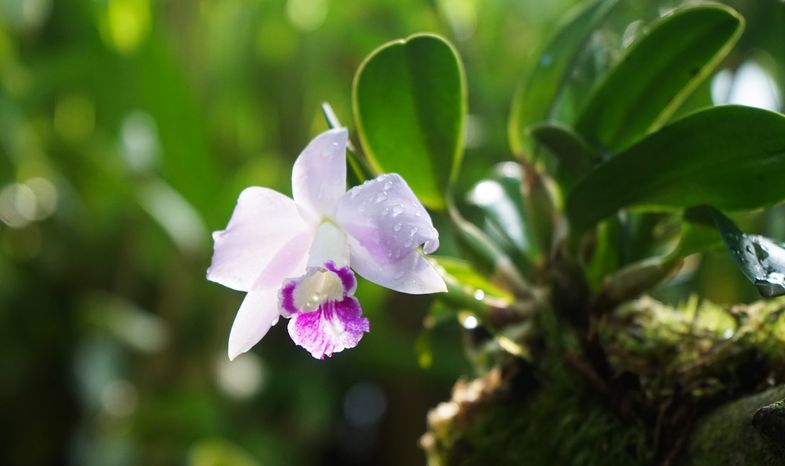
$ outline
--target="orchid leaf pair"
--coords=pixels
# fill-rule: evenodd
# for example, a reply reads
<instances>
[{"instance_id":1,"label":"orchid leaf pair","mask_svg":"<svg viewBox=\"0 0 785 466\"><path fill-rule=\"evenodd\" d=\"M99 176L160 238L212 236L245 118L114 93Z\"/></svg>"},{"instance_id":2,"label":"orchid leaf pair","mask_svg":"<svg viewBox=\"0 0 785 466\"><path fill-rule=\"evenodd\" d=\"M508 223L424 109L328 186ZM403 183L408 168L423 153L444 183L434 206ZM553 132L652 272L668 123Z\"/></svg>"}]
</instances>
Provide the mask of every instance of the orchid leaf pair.
<instances>
[{"instance_id":1,"label":"orchid leaf pair","mask_svg":"<svg viewBox=\"0 0 785 466\"><path fill-rule=\"evenodd\" d=\"M231 360L257 344L281 316L289 319L288 330L293 341L318 359L357 345L364 334L370 331L370 325L354 295L357 285L355 272L371 282L399 292L414 294L436 293L447 290L444 281L422 254L436 251L440 239L427 212L404 180L398 174L384 174L346 191L346 163L347 129L331 129L317 136L303 151L295 162L292 173L292 198L263 187L250 187L242 192L226 229L213 233L215 247L211 265L207 273L208 279L234 289L247 292L230 331L228 354Z\"/></svg>"}]
</instances>

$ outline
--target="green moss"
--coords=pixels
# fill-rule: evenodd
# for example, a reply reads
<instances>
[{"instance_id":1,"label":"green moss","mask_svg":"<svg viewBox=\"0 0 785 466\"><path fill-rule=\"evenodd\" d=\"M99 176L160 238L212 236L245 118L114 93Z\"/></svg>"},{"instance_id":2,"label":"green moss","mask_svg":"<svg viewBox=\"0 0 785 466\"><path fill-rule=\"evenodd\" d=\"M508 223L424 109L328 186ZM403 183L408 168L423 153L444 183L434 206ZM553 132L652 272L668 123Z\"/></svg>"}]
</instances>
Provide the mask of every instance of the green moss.
<instances>
[{"instance_id":1,"label":"green moss","mask_svg":"<svg viewBox=\"0 0 785 466\"><path fill-rule=\"evenodd\" d=\"M550 375L541 388L529 397L520 400L513 391L501 396L497 393L477 402L473 407L463 405L448 429L440 432L441 444L429 452L431 466L441 465L482 466L490 464L504 466L533 465L610 466L627 465L632 466L649 464L646 434L642 426L624 424L595 399L580 392L581 382L564 373Z\"/></svg>"},{"instance_id":2,"label":"green moss","mask_svg":"<svg viewBox=\"0 0 785 466\"><path fill-rule=\"evenodd\" d=\"M755 413L762 407L785 397L785 387L781 386L750 397L746 397L719 408L704 418L696 428L680 466L785 466L785 441L781 436L778 441L766 437L753 426L752 420Z\"/></svg>"},{"instance_id":3,"label":"green moss","mask_svg":"<svg viewBox=\"0 0 785 466\"><path fill-rule=\"evenodd\" d=\"M577 342L571 332L560 324L549 311L537 315L537 328L548 345L537 352L537 366L531 365L508 355L505 362L475 381L456 384L451 403L442 404L442 416L438 407L429 418L430 430L425 443L430 466L483 466L487 465L520 466L568 465L573 466L627 466L648 465L650 461L646 430L642 424L624 424L593 393L583 380L564 364L564 352L579 352Z\"/></svg>"},{"instance_id":4,"label":"green moss","mask_svg":"<svg viewBox=\"0 0 785 466\"><path fill-rule=\"evenodd\" d=\"M785 406L771 405L765 415L758 415L761 425L752 426L752 415L762 407L785 397L785 390L733 401L768 384L785 382L785 299L728 308L693 299L675 308L646 297L627 303L591 321L590 336L597 338L602 356L607 357L607 373L602 357L584 361L578 332L545 307L535 314L526 341L516 341L531 348L531 359L525 362L492 345L486 345L486 360L494 367L478 366L481 378L457 384L451 400L429 415L429 433L423 438L430 466L454 466L509 465L632 466L652 464L655 458L671 458L682 451L682 466L785 466L785 451L772 440L785 438ZM626 413L635 420L622 422L611 408L623 405L633 408ZM701 420L708 407L731 403ZM605 398L599 393L609 393L624 400ZM565 364L565 354L571 354L573 364ZM688 427L698 421L698 431L692 432ZM589 365L599 360L599 371Z\"/></svg>"},{"instance_id":5,"label":"green moss","mask_svg":"<svg viewBox=\"0 0 785 466\"><path fill-rule=\"evenodd\" d=\"M677 386L680 391L687 390L697 403L701 399L729 399L759 387L767 376L772 375L779 381L785 367L785 322L782 316L783 299L751 305L726 308L694 298L678 307L670 307L647 296L624 304L594 322L594 327L608 356L611 366L617 373L630 372L638 376L643 386L647 404L655 408L669 398Z\"/></svg>"}]
</instances>

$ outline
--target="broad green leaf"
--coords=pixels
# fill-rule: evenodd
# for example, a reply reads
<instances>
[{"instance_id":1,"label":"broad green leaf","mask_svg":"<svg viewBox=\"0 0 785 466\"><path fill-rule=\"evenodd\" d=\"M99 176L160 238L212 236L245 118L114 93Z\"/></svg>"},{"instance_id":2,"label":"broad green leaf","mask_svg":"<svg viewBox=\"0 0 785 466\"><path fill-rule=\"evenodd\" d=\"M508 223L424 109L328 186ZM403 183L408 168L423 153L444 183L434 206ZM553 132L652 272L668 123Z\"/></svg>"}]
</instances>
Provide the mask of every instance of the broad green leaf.
<instances>
[{"instance_id":1,"label":"broad green leaf","mask_svg":"<svg viewBox=\"0 0 785 466\"><path fill-rule=\"evenodd\" d=\"M565 126L555 123L544 123L530 128L529 133L534 140L546 148L554 158L552 164L545 163L550 166L547 171L554 177L566 193L591 169L591 162L596 156L586 143L582 140L580 136Z\"/></svg>"},{"instance_id":2,"label":"broad green leaf","mask_svg":"<svg viewBox=\"0 0 785 466\"><path fill-rule=\"evenodd\" d=\"M575 57L579 53L588 37L607 16L613 7L617 4L617 0L598 0L590 3L564 22L541 53L539 59L518 90L513 101L508 128L510 142L513 152L517 154L522 152L524 148L525 129L531 124L548 119L553 105L566 79Z\"/></svg>"},{"instance_id":3,"label":"broad green leaf","mask_svg":"<svg viewBox=\"0 0 785 466\"><path fill-rule=\"evenodd\" d=\"M454 48L438 35L418 34L405 39L389 42L372 53L361 65L355 77L353 89L353 106L360 140L371 167L378 172L394 172L402 175L423 203L432 208L444 208L447 187L458 171L463 148L463 131L466 108L466 86L462 64Z\"/></svg>"},{"instance_id":4,"label":"broad green leaf","mask_svg":"<svg viewBox=\"0 0 785 466\"><path fill-rule=\"evenodd\" d=\"M699 85L731 48L743 30L744 19L730 8L716 3L681 8L659 20L629 48L628 52L598 85L577 120L576 128L589 142L612 152L616 152L665 123L690 93Z\"/></svg>"},{"instance_id":5,"label":"broad green leaf","mask_svg":"<svg viewBox=\"0 0 785 466\"><path fill-rule=\"evenodd\" d=\"M590 227L599 220L613 214L621 208L633 206L685 207L701 205L710 205L727 210L753 209L769 205L785 199L785 118L780 114L760 109L739 106L721 106L694 113L648 136L623 152L593 169L575 188L567 199L567 212L573 230L579 232Z\"/></svg>"},{"instance_id":6,"label":"broad green leaf","mask_svg":"<svg viewBox=\"0 0 785 466\"><path fill-rule=\"evenodd\" d=\"M716 225L731 256L744 275L755 285L759 293L765 297L785 295L785 248L768 238L762 236L745 234L728 218L715 209L714 214Z\"/></svg>"}]
</instances>

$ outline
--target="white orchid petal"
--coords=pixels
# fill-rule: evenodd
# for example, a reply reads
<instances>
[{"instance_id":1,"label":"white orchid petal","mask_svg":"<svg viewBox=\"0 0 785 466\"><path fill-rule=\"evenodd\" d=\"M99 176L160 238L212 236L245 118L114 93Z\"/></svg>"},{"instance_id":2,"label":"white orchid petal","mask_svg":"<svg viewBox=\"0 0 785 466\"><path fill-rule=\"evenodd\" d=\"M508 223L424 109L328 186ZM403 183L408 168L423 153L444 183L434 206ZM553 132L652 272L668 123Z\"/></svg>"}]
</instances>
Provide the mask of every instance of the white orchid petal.
<instances>
[{"instance_id":1,"label":"white orchid petal","mask_svg":"<svg viewBox=\"0 0 785 466\"><path fill-rule=\"evenodd\" d=\"M411 294L426 294L443 292L447 291L446 285L443 279L430 263L417 250L411 251L408 255L393 263L380 262L364 248L356 244L352 249L351 261L352 266L357 273L364 278L383 287L399 292ZM350 239L350 245L357 240Z\"/></svg>"},{"instance_id":2,"label":"white orchid petal","mask_svg":"<svg viewBox=\"0 0 785 466\"><path fill-rule=\"evenodd\" d=\"M306 209L318 219L323 216L331 216L338 201L346 189L346 161L345 152L349 134L345 128L338 128L329 130L320 134L310 142L297 159L294 165L292 175L292 187L293 197L298 206Z\"/></svg>"},{"instance_id":3,"label":"white orchid petal","mask_svg":"<svg viewBox=\"0 0 785 466\"><path fill-rule=\"evenodd\" d=\"M273 325L277 322L279 315L277 304L277 290L269 290L260 292L251 292L246 295L236 316L230 332L228 347L228 356L231 361L241 354L246 352L262 339Z\"/></svg>"},{"instance_id":4,"label":"white orchid petal","mask_svg":"<svg viewBox=\"0 0 785 466\"><path fill-rule=\"evenodd\" d=\"M422 245L424 251L430 253L439 248L438 233L433 226L429 215L404 180L397 173L380 176L348 191L340 200L335 219L349 236L352 268L366 279L396 291L414 294L421 294L445 291L446 287L440 276L420 253L418 247Z\"/></svg>"},{"instance_id":5,"label":"white orchid petal","mask_svg":"<svg viewBox=\"0 0 785 466\"><path fill-rule=\"evenodd\" d=\"M249 187L241 193L234 211L226 229L213 234L215 246L211 264L207 272L208 279L234 289L244 291L250 291L261 274L280 250L293 238L307 231L308 227L302 219L293 200L268 188L258 187Z\"/></svg>"},{"instance_id":6,"label":"white orchid petal","mask_svg":"<svg viewBox=\"0 0 785 466\"><path fill-rule=\"evenodd\" d=\"M349 265L350 256L346 233L332 222L324 222L318 227L310 248L308 258L308 267L322 267L326 262L331 261L338 267L344 267Z\"/></svg>"},{"instance_id":7,"label":"white orchid petal","mask_svg":"<svg viewBox=\"0 0 785 466\"><path fill-rule=\"evenodd\" d=\"M276 289L280 288L286 278L299 276L305 273L307 262L307 252L313 240L314 232L307 230L304 233L300 233L289 239L268 262L266 266L252 286L252 290L257 290Z\"/></svg>"}]
</instances>

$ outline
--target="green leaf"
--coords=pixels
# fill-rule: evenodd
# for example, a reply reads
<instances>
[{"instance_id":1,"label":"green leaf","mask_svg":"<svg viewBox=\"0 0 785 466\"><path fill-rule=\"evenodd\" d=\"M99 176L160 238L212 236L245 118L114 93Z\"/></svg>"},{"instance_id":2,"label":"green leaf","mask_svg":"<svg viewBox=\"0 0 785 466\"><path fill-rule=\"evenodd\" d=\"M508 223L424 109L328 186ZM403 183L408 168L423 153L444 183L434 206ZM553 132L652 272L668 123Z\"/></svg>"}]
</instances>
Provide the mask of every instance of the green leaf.
<instances>
[{"instance_id":1,"label":"green leaf","mask_svg":"<svg viewBox=\"0 0 785 466\"><path fill-rule=\"evenodd\" d=\"M448 286L448 290L453 289L454 293L469 296L474 301L491 302L497 305L509 305L515 300L511 292L489 280L486 275L478 272L467 262L460 259L443 256L430 256L444 276ZM470 310L473 306L467 306Z\"/></svg>"},{"instance_id":2,"label":"green leaf","mask_svg":"<svg viewBox=\"0 0 785 466\"><path fill-rule=\"evenodd\" d=\"M613 218L600 224L596 232L596 236L594 239L593 252L590 258L586 261L585 268L586 277L590 287L594 290L598 290L604 280L609 274L618 269L621 263L620 246L622 239L622 227L618 218Z\"/></svg>"},{"instance_id":3,"label":"green leaf","mask_svg":"<svg viewBox=\"0 0 785 466\"><path fill-rule=\"evenodd\" d=\"M728 218L715 209L713 213L716 225L731 256L744 275L755 285L759 293L765 297L771 297L785 295L785 248L768 238L762 236L745 234Z\"/></svg>"},{"instance_id":4,"label":"green leaf","mask_svg":"<svg viewBox=\"0 0 785 466\"><path fill-rule=\"evenodd\" d=\"M463 148L463 131L466 109L466 87L462 63L454 48L438 35L418 34L405 39L389 42L372 53L361 65L355 77L353 89L354 112L361 143L370 164L376 172L394 172L402 175L423 203L432 208L444 208L447 188L458 172Z\"/></svg>"},{"instance_id":5,"label":"green leaf","mask_svg":"<svg viewBox=\"0 0 785 466\"><path fill-rule=\"evenodd\" d=\"M553 180L545 174L538 171L534 166L523 163L523 198L526 214L526 221L532 237L537 243L542 256L548 256L552 252L552 248L558 235L559 211L560 202L558 188Z\"/></svg>"},{"instance_id":6,"label":"green leaf","mask_svg":"<svg viewBox=\"0 0 785 466\"><path fill-rule=\"evenodd\" d=\"M448 305L444 307L440 306L433 308L426 323L432 326L447 317L456 315L459 311L468 311L475 315L482 320L486 319L493 308L508 308L516 299L511 292L489 280L486 275L479 272L469 263L460 259L442 256L429 256L429 260L439 272L444 279L447 286L447 293L440 295L438 301Z\"/></svg>"},{"instance_id":7,"label":"green leaf","mask_svg":"<svg viewBox=\"0 0 785 466\"><path fill-rule=\"evenodd\" d=\"M545 165L551 165L547 171L553 176L566 193L591 169L591 162L596 156L580 136L565 126L555 123L544 123L530 128L528 132L534 140L546 148L554 158L553 163Z\"/></svg>"},{"instance_id":8,"label":"green leaf","mask_svg":"<svg viewBox=\"0 0 785 466\"><path fill-rule=\"evenodd\" d=\"M567 77L575 57L581 50L588 37L607 16L613 7L617 4L617 0L598 0L589 4L564 22L542 52L538 61L518 90L513 101L508 128L511 147L514 153L522 153L524 148L525 129L531 124L548 119L555 101Z\"/></svg>"},{"instance_id":9,"label":"green leaf","mask_svg":"<svg viewBox=\"0 0 785 466\"><path fill-rule=\"evenodd\" d=\"M523 184L522 169L520 165L514 162L504 162L495 166L490 176L480 181L474 185L467 195L467 202L477 207L482 214L486 223L483 227L488 234L497 239L507 253L524 271L531 268L531 263L537 261L541 253L535 234L531 229L523 200Z\"/></svg>"},{"instance_id":10,"label":"green leaf","mask_svg":"<svg viewBox=\"0 0 785 466\"><path fill-rule=\"evenodd\" d=\"M448 202L448 212L454 228L456 241L462 253L470 259L472 264L479 270L494 277L498 277L507 283L510 287L523 294L527 293L530 287L526 280L521 274L516 265L500 246L493 241L490 237L476 226L464 218L452 202Z\"/></svg>"},{"instance_id":11,"label":"green leaf","mask_svg":"<svg viewBox=\"0 0 785 466\"><path fill-rule=\"evenodd\" d=\"M631 300L650 290L674 274L681 267L681 261L668 257L658 256L635 262L624 267L605 278L600 292L602 300L606 303L619 303Z\"/></svg>"},{"instance_id":12,"label":"green leaf","mask_svg":"<svg viewBox=\"0 0 785 466\"><path fill-rule=\"evenodd\" d=\"M633 43L625 55L596 88L577 120L575 128L591 142L614 153L664 124L680 105L714 68L738 39L743 29L744 19L731 8L716 4L706 4L679 9L656 22L649 32Z\"/></svg>"},{"instance_id":13,"label":"green leaf","mask_svg":"<svg viewBox=\"0 0 785 466\"><path fill-rule=\"evenodd\" d=\"M721 106L698 112L684 118L647 137L628 149L593 169L575 188L567 199L567 211L573 231L581 232L599 220L613 214L619 209L632 206L687 207L701 205L710 205L727 210L749 210L769 205L785 199L785 118L780 114L760 109L738 106Z\"/></svg>"},{"instance_id":14,"label":"green leaf","mask_svg":"<svg viewBox=\"0 0 785 466\"><path fill-rule=\"evenodd\" d=\"M679 242L676 247L667 255L667 259L671 261L678 260L695 253L702 253L716 249L722 245L722 240L720 235L717 230L713 217L712 209L704 206L685 210L682 220Z\"/></svg>"}]
</instances>

